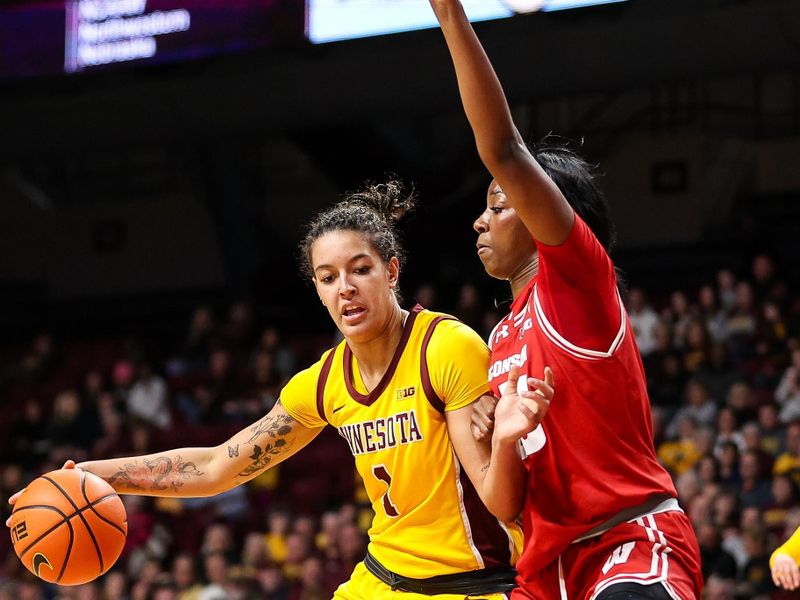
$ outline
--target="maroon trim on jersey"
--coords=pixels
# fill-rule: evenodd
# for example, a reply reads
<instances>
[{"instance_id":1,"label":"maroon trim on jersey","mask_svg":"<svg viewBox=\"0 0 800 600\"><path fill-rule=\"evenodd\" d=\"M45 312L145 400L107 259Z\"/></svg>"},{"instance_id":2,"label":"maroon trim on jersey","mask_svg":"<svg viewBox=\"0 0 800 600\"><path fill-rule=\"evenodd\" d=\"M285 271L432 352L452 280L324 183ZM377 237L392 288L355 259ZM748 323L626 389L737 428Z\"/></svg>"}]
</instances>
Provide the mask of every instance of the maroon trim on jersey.
<instances>
[{"instance_id":1,"label":"maroon trim on jersey","mask_svg":"<svg viewBox=\"0 0 800 600\"><path fill-rule=\"evenodd\" d=\"M328 422L324 412L324 392L326 384L332 365L336 349L337 348L333 348L324 362L317 382L316 393L316 402L317 410L321 419Z\"/></svg>"},{"instance_id":2,"label":"maroon trim on jersey","mask_svg":"<svg viewBox=\"0 0 800 600\"><path fill-rule=\"evenodd\" d=\"M506 567L511 563L510 538L499 522L488 510L483 503L462 466L460 466L460 480L463 493L463 501L472 536L472 541L483 559L486 568L497 567Z\"/></svg>"},{"instance_id":3,"label":"maroon trim on jersey","mask_svg":"<svg viewBox=\"0 0 800 600\"><path fill-rule=\"evenodd\" d=\"M346 343L343 355L343 370L346 387L351 397L356 401L366 406L370 406L385 390L393 376L411 334L415 320L419 312L423 310L422 306L418 304L411 309L406 320L400 340L389 365L386 371L376 387L366 395L362 394L356 390L353 379L352 364L352 351Z\"/></svg>"},{"instance_id":4,"label":"maroon trim on jersey","mask_svg":"<svg viewBox=\"0 0 800 600\"><path fill-rule=\"evenodd\" d=\"M433 334L435 328L441 321L448 320L456 320L451 317L440 316L433 320L428 327L421 346L421 358L420 362L421 370L421 380L423 389L430 404L438 412L443 414L445 411L445 405L443 401L434 390L430 377L426 354L428 345Z\"/></svg>"}]
</instances>

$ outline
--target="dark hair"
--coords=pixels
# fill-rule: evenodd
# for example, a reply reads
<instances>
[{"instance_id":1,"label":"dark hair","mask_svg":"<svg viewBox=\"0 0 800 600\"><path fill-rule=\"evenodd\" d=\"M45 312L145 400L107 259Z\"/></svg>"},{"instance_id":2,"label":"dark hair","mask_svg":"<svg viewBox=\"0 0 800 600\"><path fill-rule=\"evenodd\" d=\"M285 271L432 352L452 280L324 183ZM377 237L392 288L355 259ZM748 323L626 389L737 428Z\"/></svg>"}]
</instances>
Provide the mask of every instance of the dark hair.
<instances>
[{"instance_id":1,"label":"dark hair","mask_svg":"<svg viewBox=\"0 0 800 600\"><path fill-rule=\"evenodd\" d=\"M616 242L616 231L610 215L610 210L604 195L597 185L595 167L591 165L570 148L570 141L554 136L548 136L530 149L533 156L563 194L572 208L589 227L608 253Z\"/></svg>"},{"instance_id":2,"label":"dark hair","mask_svg":"<svg viewBox=\"0 0 800 600\"><path fill-rule=\"evenodd\" d=\"M394 225L397 221L414 208L416 198L413 190L407 191L403 183L395 179L390 179L384 183L368 183L360 190L346 194L344 198L332 207L321 212L309 223L304 237L300 244L300 258L302 274L309 278L314 278L311 253L311 249L315 241L325 234L333 231L348 230L364 234L385 263L395 256L402 265L405 259L405 253L400 242L399 234Z\"/></svg>"}]
</instances>

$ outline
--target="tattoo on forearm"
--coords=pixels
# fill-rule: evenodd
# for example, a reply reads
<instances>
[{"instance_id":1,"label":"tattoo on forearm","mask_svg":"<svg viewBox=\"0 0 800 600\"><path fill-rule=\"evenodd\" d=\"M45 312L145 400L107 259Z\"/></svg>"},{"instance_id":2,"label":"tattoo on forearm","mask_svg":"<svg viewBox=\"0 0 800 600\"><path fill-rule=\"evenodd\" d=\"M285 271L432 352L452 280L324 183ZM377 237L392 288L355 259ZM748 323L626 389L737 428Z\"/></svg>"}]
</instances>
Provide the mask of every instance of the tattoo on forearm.
<instances>
[{"instance_id":1,"label":"tattoo on forearm","mask_svg":"<svg viewBox=\"0 0 800 600\"><path fill-rule=\"evenodd\" d=\"M239 444L236 444L236 447L228 445L228 450L229 458L239 457Z\"/></svg>"},{"instance_id":2,"label":"tattoo on forearm","mask_svg":"<svg viewBox=\"0 0 800 600\"><path fill-rule=\"evenodd\" d=\"M253 444L253 450L249 457L253 462L238 474L243 477L248 477L266 468L274 459L282 454L291 447L291 442L285 438L291 432L294 419L288 415L268 416L262 419L251 428L252 435L248 441L249 444Z\"/></svg>"},{"instance_id":3,"label":"tattoo on forearm","mask_svg":"<svg viewBox=\"0 0 800 600\"><path fill-rule=\"evenodd\" d=\"M481 472L484 473L489 470L490 466L490 463L488 463L481 467Z\"/></svg>"},{"instance_id":4,"label":"tattoo on forearm","mask_svg":"<svg viewBox=\"0 0 800 600\"><path fill-rule=\"evenodd\" d=\"M161 456L150 460L144 459L141 465L137 459L132 463L127 463L121 466L117 472L108 480L111 485L121 485L133 490L146 491L166 490L171 489L176 492L188 480L205 474L197 468L195 462L185 461L179 455L173 458L166 456Z\"/></svg>"}]
</instances>

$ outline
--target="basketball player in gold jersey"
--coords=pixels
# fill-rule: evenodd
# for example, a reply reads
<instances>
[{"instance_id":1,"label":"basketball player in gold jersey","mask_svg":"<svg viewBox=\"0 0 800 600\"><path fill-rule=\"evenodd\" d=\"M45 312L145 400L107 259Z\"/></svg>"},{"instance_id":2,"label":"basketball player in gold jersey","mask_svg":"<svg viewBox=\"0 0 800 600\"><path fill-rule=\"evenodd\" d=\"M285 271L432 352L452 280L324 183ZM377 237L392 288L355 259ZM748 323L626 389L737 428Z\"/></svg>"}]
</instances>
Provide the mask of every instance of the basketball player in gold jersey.
<instances>
[{"instance_id":1,"label":"basketball player in gold jersey","mask_svg":"<svg viewBox=\"0 0 800 600\"><path fill-rule=\"evenodd\" d=\"M395 183L368 187L316 216L302 244L304 269L345 340L324 354L318 363L293 377L281 393L280 402L265 417L218 447L181 449L153 455L82 463L77 466L103 477L120 493L185 497L217 494L247 481L299 451L328 424L336 427L351 449L375 511L366 558L334 595L339 600L366 600L401 597L410 600L435 595L442 600L462 600L466 597L500 598L514 586L514 565L523 540L518 525L499 522L483 505L514 520L513 507L520 506L525 471L497 478L496 465L503 463L502 456L489 461L491 448L475 441L470 430L472 403L487 393L488 348L474 331L451 317L416 307L407 312L398 304L397 287L403 255L393 223L414 204ZM529 378L529 393L504 395L498 406L518 416L495 428L494 439L518 439L542 419L553 393L549 372L545 382ZM506 479L520 478L514 488L494 486L495 479Z\"/></svg>"}]
</instances>

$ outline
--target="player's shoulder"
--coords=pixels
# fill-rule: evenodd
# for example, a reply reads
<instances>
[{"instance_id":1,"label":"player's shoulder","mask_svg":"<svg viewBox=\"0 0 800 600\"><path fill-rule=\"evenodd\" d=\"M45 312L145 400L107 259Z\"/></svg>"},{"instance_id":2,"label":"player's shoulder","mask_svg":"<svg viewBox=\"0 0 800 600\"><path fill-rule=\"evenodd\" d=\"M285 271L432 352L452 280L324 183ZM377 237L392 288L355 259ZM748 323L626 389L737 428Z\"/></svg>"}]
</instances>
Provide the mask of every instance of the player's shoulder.
<instances>
[{"instance_id":1,"label":"player's shoulder","mask_svg":"<svg viewBox=\"0 0 800 600\"><path fill-rule=\"evenodd\" d=\"M286 387L294 389L305 388L316 389L318 380L323 371L330 371L333 361L338 350L344 342L324 351L317 361L306 368L296 373L289 381Z\"/></svg>"},{"instance_id":2,"label":"player's shoulder","mask_svg":"<svg viewBox=\"0 0 800 600\"><path fill-rule=\"evenodd\" d=\"M425 310L428 314L427 325L427 332L429 340L428 347L429 355L440 352L447 353L451 351L455 352L464 351L471 347L485 348L486 344L477 332L454 316L450 314Z\"/></svg>"}]
</instances>

